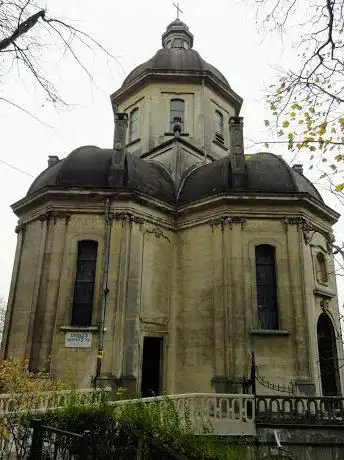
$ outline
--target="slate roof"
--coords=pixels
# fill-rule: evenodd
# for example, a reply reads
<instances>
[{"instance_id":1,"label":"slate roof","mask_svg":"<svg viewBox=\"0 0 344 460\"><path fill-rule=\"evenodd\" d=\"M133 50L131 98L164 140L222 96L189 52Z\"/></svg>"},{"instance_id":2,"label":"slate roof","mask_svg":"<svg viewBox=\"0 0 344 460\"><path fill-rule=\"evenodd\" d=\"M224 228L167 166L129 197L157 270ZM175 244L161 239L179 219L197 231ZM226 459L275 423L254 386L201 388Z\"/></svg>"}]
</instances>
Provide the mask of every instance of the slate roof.
<instances>
[{"instance_id":1,"label":"slate roof","mask_svg":"<svg viewBox=\"0 0 344 460\"><path fill-rule=\"evenodd\" d=\"M187 204L208 197L233 191L230 158L226 157L186 172L179 191L175 190L174 182L165 169L156 162L145 160L127 153L126 167L124 173L124 184L114 185L113 190L122 189L141 192L170 204ZM73 151L64 159L42 172L31 185L27 195L30 196L46 188L68 188L73 187L86 189L110 189L108 182L109 173L113 149L104 149L94 146L83 146ZM270 153L260 153L256 155L251 155L246 161L246 184L244 190L250 193L279 195L305 193L319 201L323 201L319 193L310 181L301 174L289 167L283 159Z\"/></svg>"},{"instance_id":2,"label":"slate roof","mask_svg":"<svg viewBox=\"0 0 344 460\"><path fill-rule=\"evenodd\" d=\"M123 83L122 88L128 86L147 72L159 74L163 72L164 74L169 73L172 75L178 73L192 73L199 76L213 76L217 81L228 89L230 89L230 86L227 80L221 72L203 59L198 52L193 49L171 48L170 49L162 48L150 59L137 67L127 76Z\"/></svg>"}]
</instances>

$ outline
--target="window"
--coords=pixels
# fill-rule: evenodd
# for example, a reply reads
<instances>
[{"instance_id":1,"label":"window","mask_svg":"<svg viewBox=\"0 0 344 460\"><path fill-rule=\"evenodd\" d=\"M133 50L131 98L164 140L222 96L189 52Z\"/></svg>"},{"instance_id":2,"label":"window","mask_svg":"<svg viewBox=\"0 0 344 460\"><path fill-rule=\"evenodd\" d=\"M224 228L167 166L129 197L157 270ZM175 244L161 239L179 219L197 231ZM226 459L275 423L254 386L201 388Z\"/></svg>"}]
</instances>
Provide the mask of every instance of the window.
<instances>
[{"instance_id":1,"label":"window","mask_svg":"<svg viewBox=\"0 0 344 460\"><path fill-rule=\"evenodd\" d=\"M335 331L332 323L329 317L324 313L320 315L317 325L318 351L319 353L319 362L322 391L323 396L336 396L340 395L340 380L338 372L339 367L338 362Z\"/></svg>"},{"instance_id":2,"label":"window","mask_svg":"<svg viewBox=\"0 0 344 460\"><path fill-rule=\"evenodd\" d=\"M318 282L324 284L326 284L328 281L328 279L326 261L325 257L323 253L319 252L316 256L316 277Z\"/></svg>"},{"instance_id":3,"label":"window","mask_svg":"<svg viewBox=\"0 0 344 460\"><path fill-rule=\"evenodd\" d=\"M224 126L223 117L222 113L216 110L215 113L215 131L216 135L220 135L223 139L224 130Z\"/></svg>"},{"instance_id":4,"label":"window","mask_svg":"<svg viewBox=\"0 0 344 460\"><path fill-rule=\"evenodd\" d=\"M183 100L179 99L173 99L171 100L170 109L170 132L173 132L174 125L178 122L181 126L181 130L183 133L184 129L184 118L185 104Z\"/></svg>"},{"instance_id":5,"label":"window","mask_svg":"<svg viewBox=\"0 0 344 460\"><path fill-rule=\"evenodd\" d=\"M75 284L71 324L74 326L89 326L92 320L92 316L94 292L95 279L97 256L97 252L98 242L87 240L83 240L78 242L78 247L77 266Z\"/></svg>"},{"instance_id":6,"label":"window","mask_svg":"<svg viewBox=\"0 0 344 460\"><path fill-rule=\"evenodd\" d=\"M268 245L260 245L256 247L255 255L256 257L256 278L257 298L258 320L259 327L262 329L274 330L278 329L278 319L277 296L276 282L275 261L275 247Z\"/></svg>"},{"instance_id":7,"label":"window","mask_svg":"<svg viewBox=\"0 0 344 460\"><path fill-rule=\"evenodd\" d=\"M129 142L131 142L136 139L138 138L138 134L139 114L139 110L140 109L136 108L130 112L129 121Z\"/></svg>"}]
</instances>

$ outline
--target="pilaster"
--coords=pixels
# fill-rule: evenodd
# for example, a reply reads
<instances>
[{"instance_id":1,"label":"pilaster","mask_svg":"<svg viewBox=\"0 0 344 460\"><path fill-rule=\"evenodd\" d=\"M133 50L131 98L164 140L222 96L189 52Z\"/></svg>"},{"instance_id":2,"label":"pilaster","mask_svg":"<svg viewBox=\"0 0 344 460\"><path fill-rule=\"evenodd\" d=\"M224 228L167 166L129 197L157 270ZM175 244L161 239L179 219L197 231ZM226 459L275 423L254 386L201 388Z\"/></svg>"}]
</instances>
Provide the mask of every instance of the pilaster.
<instances>
[{"instance_id":1,"label":"pilaster","mask_svg":"<svg viewBox=\"0 0 344 460\"><path fill-rule=\"evenodd\" d=\"M9 337L9 333L11 329L13 310L13 308L15 301L17 289L17 284L18 276L20 268L22 256L22 252L24 241L25 229L25 225L21 224L16 227L15 231L17 234L17 243L16 247L14 263L12 273L11 283L8 301L7 302L7 307L2 340L1 344L0 359L6 359L8 358L7 354Z\"/></svg>"},{"instance_id":2,"label":"pilaster","mask_svg":"<svg viewBox=\"0 0 344 460\"><path fill-rule=\"evenodd\" d=\"M40 238L38 255L35 272L31 303L29 317L29 321L26 338L25 359L31 360L32 356L32 353L34 325L36 313L38 305L39 293L42 280L42 273L47 245L47 241L49 225L49 218L47 214L41 218L41 232Z\"/></svg>"}]
</instances>

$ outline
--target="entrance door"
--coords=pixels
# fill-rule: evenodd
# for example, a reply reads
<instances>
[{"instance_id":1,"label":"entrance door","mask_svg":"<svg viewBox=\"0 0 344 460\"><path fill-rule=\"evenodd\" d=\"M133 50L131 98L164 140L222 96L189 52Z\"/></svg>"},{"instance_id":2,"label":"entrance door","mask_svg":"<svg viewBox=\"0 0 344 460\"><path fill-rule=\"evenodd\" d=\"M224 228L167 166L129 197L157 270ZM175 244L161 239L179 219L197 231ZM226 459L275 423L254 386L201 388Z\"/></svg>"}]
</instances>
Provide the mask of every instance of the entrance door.
<instances>
[{"instance_id":1,"label":"entrance door","mask_svg":"<svg viewBox=\"0 0 344 460\"><path fill-rule=\"evenodd\" d=\"M340 395L339 389L340 387L339 381L338 364L335 336L335 332L331 321L327 314L323 314L320 315L317 326L318 349L319 353L319 362L323 397L324 396L336 396Z\"/></svg>"},{"instance_id":2,"label":"entrance door","mask_svg":"<svg viewBox=\"0 0 344 460\"><path fill-rule=\"evenodd\" d=\"M144 337L142 367L141 390L142 397L146 397L159 395L161 390L161 380L162 358L162 351L163 337Z\"/></svg>"}]
</instances>

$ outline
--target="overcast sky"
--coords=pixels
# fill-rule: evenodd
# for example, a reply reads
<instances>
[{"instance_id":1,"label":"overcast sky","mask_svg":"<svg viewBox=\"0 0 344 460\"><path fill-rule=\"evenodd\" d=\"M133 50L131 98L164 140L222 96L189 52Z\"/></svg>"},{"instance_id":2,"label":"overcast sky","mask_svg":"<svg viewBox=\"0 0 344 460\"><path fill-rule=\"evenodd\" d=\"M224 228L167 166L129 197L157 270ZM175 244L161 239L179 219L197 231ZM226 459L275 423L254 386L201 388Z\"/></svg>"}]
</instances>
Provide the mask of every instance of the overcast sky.
<instances>
[{"instance_id":1,"label":"overcast sky","mask_svg":"<svg viewBox=\"0 0 344 460\"><path fill-rule=\"evenodd\" d=\"M13 72L0 80L0 94L29 110L49 126L42 124L0 100L1 160L15 166L26 174L0 163L0 196L1 218L0 237L1 253L0 276L0 296L7 297L9 288L16 240L14 230L17 220L9 206L24 196L33 179L46 167L48 155L66 156L69 152L81 145L90 144L108 148L112 146L113 120L109 97L122 83L125 76L137 65L150 58L161 46L161 36L170 22L175 19L176 13L171 0L126 0L120 2L116 0L46 0L45 5L49 14L62 17L93 36L118 59L118 63L100 53L87 53L81 50L80 55L94 77L93 83L69 56L62 57L54 51L45 55L47 72L52 76L62 95L70 104L67 108L55 108L48 104L36 84L24 73ZM180 0L180 6L184 13L181 17L188 25L195 38L194 47L204 59L214 65L225 75L233 89L244 98L242 114L245 118L245 142L247 150L253 153L261 148L252 145L252 140L264 140L268 137L263 122L269 115L264 104L264 89L273 79L276 67L286 67L295 60L295 51L291 48L288 38L282 43L277 37L263 40L263 35L257 32L254 9L245 0ZM344 227L341 219L335 228L338 242L344 241ZM342 211L334 197L323 193L328 204ZM338 278L339 292L344 292L344 282ZM280 148L274 153L285 154L284 150ZM49 39L45 45L49 51Z\"/></svg>"}]
</instances>

